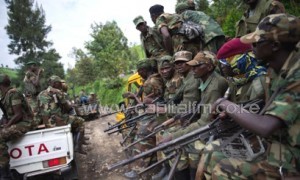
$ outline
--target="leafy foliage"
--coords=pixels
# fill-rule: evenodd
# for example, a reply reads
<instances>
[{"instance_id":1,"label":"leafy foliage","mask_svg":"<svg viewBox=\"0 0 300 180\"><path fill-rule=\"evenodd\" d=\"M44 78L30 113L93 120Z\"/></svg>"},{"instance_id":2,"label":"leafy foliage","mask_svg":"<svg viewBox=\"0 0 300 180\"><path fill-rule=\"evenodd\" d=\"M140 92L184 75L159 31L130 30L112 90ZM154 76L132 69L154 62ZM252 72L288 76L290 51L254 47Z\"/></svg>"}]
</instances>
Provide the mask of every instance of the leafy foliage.
<instances>
[{"instance_id":1,"label":"leafy foliage","mask_svg":"<svg viewBox=\"0 0 300 180\"><path fill-rule=\"evenodd\" d=\"M91 56L95 61L96 69L97 67L98 76L102 78L108 77L113 78L117 77L118 75L127 71L129 63L130 56L130 52L127 45L127 39L115 21L111 22L107 22L106 24L95 24L91 26L92 30L93 31L91 35L93 39L92 41L86 43L85 46Z\"/></svg>"},{"instance_id":2,"label":"leafy foliage","mask_svg":"<svg viewBox=\"0 0 300 180\"><path fill-rule=\"evenodd\" d=\"M26 69L24 65L30 61L34 61L39 62L44 70L42 82L42 86L47 86L47 78L54 74L64 77L63 65L57 61L61 58L55 49L51 48L52 42L46 40L48 34L51 30L51 26L45 25L46 20L44 10L36 4L34 9L33 6L34 0L5 0L7 5L8 13L8 24L5 28L8 35L11 41L8 46L10 54L14 54L18 56L15 60L15 63L20 65L20 70L18 73L18 78L21 83L23 79Z\"/></svg>"}]
</instances>

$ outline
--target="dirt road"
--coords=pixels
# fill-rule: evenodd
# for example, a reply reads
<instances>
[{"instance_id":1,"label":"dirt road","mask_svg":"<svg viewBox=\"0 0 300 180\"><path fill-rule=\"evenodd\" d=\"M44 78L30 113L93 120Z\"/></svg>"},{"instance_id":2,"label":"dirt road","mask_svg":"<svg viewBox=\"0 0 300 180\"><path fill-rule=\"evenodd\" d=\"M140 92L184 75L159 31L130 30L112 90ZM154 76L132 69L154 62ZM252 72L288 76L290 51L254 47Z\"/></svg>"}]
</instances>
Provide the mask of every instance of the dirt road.
<instances>
[{"instance_id":1,"label":"dirt road","mask_svg":"<svg viewBox=\"0 0 300 180\"><path fill-rule=\"evenodd\" d=\"M107 165L111 165L121 160L125 159L125 154L121 151L121 147L119 143L121 139L121 135L114 134L110 135L110 136L103 132L108 126L108 122L114 125L115 121L115 115L104 117L96 120L90 121L86 121L86 133L90 140L89 139L90 144L84 147L88 151L88 155L84 156L85 155L79 155L77 159L79 160L78 166L79 168L79 180L120 180L127 179L122 175L127 171L127 167L123 167L112 171L107 171L106 169Z\"/></svg>"}]
</instances>

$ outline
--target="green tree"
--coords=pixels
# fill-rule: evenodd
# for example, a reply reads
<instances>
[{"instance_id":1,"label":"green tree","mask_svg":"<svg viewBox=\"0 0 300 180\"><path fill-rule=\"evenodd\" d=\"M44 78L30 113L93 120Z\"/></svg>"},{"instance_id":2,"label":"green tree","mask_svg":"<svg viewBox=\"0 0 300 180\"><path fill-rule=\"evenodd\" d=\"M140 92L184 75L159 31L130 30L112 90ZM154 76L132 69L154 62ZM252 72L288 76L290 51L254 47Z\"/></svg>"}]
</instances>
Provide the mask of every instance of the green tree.
<instances>
[{"instance_id":1,"label":"green tree","mask_svg":"<svg viewBox=\"0 0 300 180\"><path fill-rule=\"evenodd\" d=\"M51 48L53 42L47 41L47 35L51 30L51 26L45 25L46 20L44 10L36 3L33 9L34 0L5 0L7 5L8 13L8 24L5 28L8 35L11 41L8 46L10 54L14 54L18 56L15 60L15 63L20 65L21 69L19 73L19 79L22 80L24 76L25 69L24 65L28 62L33 60L42 64L42 67L48 67L45 68L44 77L47 78L54 74L60 75L62 78L64 75L63 65L57 61L61 58L55 49Z\"/></svg>"},{"instance_id":2,"label":"green tree","mask_svg":"<svg viewBox=\"0 0 300 180\"><path fill-rule=\"evenodd\" d=\"M20 56L20 57L16 59L16 64L24 64L29 61L33 59L40 61L43 59L41 57L46 48L52 45L52 43L46 40L47 35L51 30L51 26L45 26L45 14L43 9L36 4L36 8L33 8L34 0L5 0L7 4L8 12L8 24L5 28L9 37L11 41L8 46L10 54L14 54Z\"/></svg>"},{"instance_id":3,"label":"green tree","mask_svg":"<svg viewBox=\"0 0 300 180\"><path fill-rule=\"evenodd\" d=\"M300 16L300 1L298 0L281 0L280 3L281 1L284 5L287 13L288 12L290 14L291 14L298 17Z\"/></svg>"},{"instance_id":4,"label":"green tree","mask_svg":"<svg viewBox=\"0 0 300 180\"><path fill-rule=\"evenodd\" d=\"M96 23L91 26L92 30L92 34L91 35L93 40L85 44L85 48L88 50L88 54L92 56L90 57L95 60L95 66L97 73L100 78L113 78L117 77L121 73L125 73L128 69L129 62L132 56L127 45L127 39L115 21L111 22L107 22L103 25L102 23L98 24Z\"/></svg>"},{"instance_id":5,"label":"green tree","mask_svg":"<svg viewBox=\"0 0 300 180\"><path fill-rule=\"evenodd\" d=\"M97 77L97 73L95 69L95 62L92 58L88 56L80 49L73 48L73 53L75 56L76 62L75 66L76 72L76 81L78 85L83 85L94 82L95 81Z\"/></svg>"}]
</instances>

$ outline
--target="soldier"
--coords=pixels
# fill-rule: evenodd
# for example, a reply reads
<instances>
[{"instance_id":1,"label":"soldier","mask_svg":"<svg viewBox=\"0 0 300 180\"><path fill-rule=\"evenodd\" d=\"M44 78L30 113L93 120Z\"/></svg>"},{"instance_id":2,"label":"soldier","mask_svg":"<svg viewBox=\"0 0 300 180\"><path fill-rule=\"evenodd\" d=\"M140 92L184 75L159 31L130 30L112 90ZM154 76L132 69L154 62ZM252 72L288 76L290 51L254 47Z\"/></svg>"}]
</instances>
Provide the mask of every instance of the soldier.
<instances>
[{"instance_id":1,"label":"soldier","mask_svg":"<svg viewBox=\"0 0 300 180\"><path fill-rule=\"evenodd\" d=\"M231 92L232 97L231 100L236 103L249 101L256 99L263 99L265 94L265 84L266 68L263 66L259 66L257 61L253 54L251 45L242 43L239 38L234 38L224 44L218 52L217 57L221 65L222 72L232 85Z\"/></svg>"},{"instance_id":2,"label":"soldier","mask_svg":"<svg viewBox=\"0 0 300 180\"><path fill-rule=\"evenodd\" d=\"M268 15L272 14L285 13L285 10L284 5L277 0L242 0L249 6L248 8L244 13L240 20L236 23L236 37L239 37L251 32L255 31L255 29L262 18L266 17Z\"/></svg>"},{"instance_id":3,"label":"soldier","mask_svg":"<svg viewBox=\"0 0 300 180\"><path fill-rule=\"evenodd\" d=\"M158 29L158 31L162 34L164 46L169 54L172 55L177 52L182 50L186 50L192 52L193 56L202 48L202 34L199 34L199 36L192 38L194 39L189 39L185 33L186 31L182 29L183 20L180 15L176 14L174 14L164 13L164 7L161 5L156 4L158 5L153 5L149 10L153 23L155 24Z\"/></svg>"},{"instance_id":4,"label":"soldier","mask_svg":"<svg viewBox=\"0 0 300 180\"><path fill-rule=\"evenodd\" d=\"M22 93L20 93L17 89L10 86L11 82L9 77L5 74L0 74L0 80L1 102L0 102L2 113L3 111L3 116L1 120L0 137L0 175L1 179L10 179L9 168L9 159L8 148L6 144L9 141L14 140L20 137L28 131L30 130L33 117L33 113Z\"/></svg>"},{"instance_id":5,"label":"soldier","mask_svg":"<svg viewBox=\"0 0 300 180\"><path fill-rule=\"evenodd\" d=\"M185 128L179 130L164 137L160 142L166 142L190 132L201 127L205 125L209 122L210 118L209 113L209 108L218 98L223 97L228 87L228 84L225 78L220 75L214 71L216 66L215 61L216 63L216 55L211 52L207 51L201 51L196 55L192 61L187 62L188 65L192 66L192 70L194 73L194 77L201 79L201 83L199 87L200 92L201 96L200 97L201 101L199 105L200 105L201 109L201 116L199 120L189 125ZM202 149L196 147L204 147L204 143L197 141L193 144L190 144L186 151L189 152L189 160L190 178L194 180L195 176L197 167L200 157L200 153ZM197 113L198 110L195 110L191 113Z\"/></svg>"},{"instance_id":6,"label":"soldier","mask_svg":"<svg viewBox=\"0 0 300 180\"><path fill-rule=\"evenodd\" d=\"M193 1L188 1L190 2L186 2L178 3L175 10L177 14L180 14L183 20L186 21L191 21L198 24L203 28L204 34L204 45L203 50L212 51L210 52L216 53L224 43L225 41L225 36L219 24L212 18L201 11L196 11L195 9L195 5Z\"/></svg>"},{"instance_id":7,"label":"soldier","mask_svg":"<svg viewBox=\"0 0 300 180\"><path fill-rule=\"evenodd\" d=\"M175 96L176 92L179 89L183 82L182 81L183 77L177 72L176 73L174 65L172 61L172 57L167 55L168 56L164 56L159 59L159 72L161 75L164 81L165 86L164 97L164 101L169 104L172 103L174 103L174 101L178 103L178 101Z\"/></svg>"},{"instance_id":8,"label":"soldier","mask_svg":"<svg viewBox=\"0 0 300 180\"><path fill-rule=\"evenodd\" d=\"M290 178L299 179L300 175L299 163L300 163L300 145L298 140L300 136L299 130L300 122L300 104L299 100L300 94L300 70L299 52L300 44L300 19L291 15L281 14L276 14L265 17L258 25L256 31L241 38L242 43L252 43L256 58L261 59L263 63L269 63L270 75L267 77L269 98L266 102L261 114L241 113L241 107L227 100L219 99L215 102L215 107L217 106L223 110L227 115L244 128L263 137L268 137L267 151L259 157L253 160L248 161L231 157L226 158L221 151L214 151L211 157L204 168L206 175L211 171L212 179L281 179ZM228 106L235 107L237 112L229 113L225 110Z\"/></svg>"},{"instance_id":9,"label":"soldier","mask_svg":"<svg viewBox=\"0 0 300 180\"><path fill-rule=\"evenodd\" d=\"M194 78L191 68L187 63L192 60L192 53L188 51L180 51L174 54L174 59L175 69L182 77L182 84L178 90L177 90L175 95L178 102L174 104L169 104L165 107L157 107L158 113L167 113L168 116L173 116L179 113L184 113L190 110L194 106L196 105L200 98L200 93L198 89L200 82L199 80ZM188 177L189 175L189 171L188 154L184 151L183 151L174 176L178 178L178 179ZM161 138L168 137L183 127L177 122L174 126L162 132L157 136ZM167 169L168 165L165 165L158 174L157 174L152 177L158 178L162 178L168 171ZM173 161L168 164L172 165ZM159 138L158 141L162 141Z\"/></svg>"},{"instance_id":10,"label":"soldier","mask_svg":"<svg viewBox=\"0 0 300 180\"><path fill-rule=\"evenodd\" d=\"M163 45L162 37L155 27L153 28L152 28L148 26L146 21L144 20L142 16L137 16L133 21L136 27L136 29L140 31L141 32L140 37L141 43L144 50L145 54L147 58L150 58L150 60L154 60L153 64L155 65L155 69L157 69L156 64L157 64L156 60L160 57L168 54L165 49Z\"/></svg>"},{"instance_id":11,"label":"soldier","mask_svg":"<svg viewBox=\"0 0 300 180\"><path fill-rule=\"evenodd\" d=\"M143 98L144 96L143 102L146 104L152 103L156 98L162 98L164 90L164 84L162 79L159 74L154 74L149 59L146 59L139 61L137 65L137 69L139 74L145 81L143 85ZM137 130L135 140L143 138L152 132L153 128L160 122L154 117L147 120L137 121ZM137 178L137 172L140 168L144 168L150 165L152 159L152 161L156 159L154 154L152 157L148 157L137 161L131 171L125 173L124 175L129 178ZM142 141L135 145L133 149L133 153L136 154L140 153L155 147L155 138L153 137Z\"/></svg>"},{"instance_id":12,"label":"soldier","mask_svg":"<svg viewBox=\"0 0 300 180\"><path fill-rule=\"evenodd\" d=\"M31 61L25 64L28 66L28 69L26 73L23 81L24 83L24 93L28 102L30 105L34 113L38 112L37 111L37 96L39 93L41 89L40 88L40 79L41 73L45 70L43 69L38 67L38 63L33 61Z\"/></svg>"},{"instance_id":13,"label":"soldier","mask_svg":"<svg viewBox=\"0 0 300 180\"><path fill-rule=\"evenodd\" d=\"M39 109L38 116L41 117L43 123L47 127L51 127L69 124L71 124L72 132L77 134L76 138L76 142L75 151L84 154L88 154L82 149L82 145L84 142L84 130L85 128L84 123L84 119L76 116L69 115L68 113L71 109L65 96L63 92L61 91L62 87L62 82L65 82L59 77L54 75L49 78L49 87L41 92L38 96L38 101Z\"/></svg>"}]
</instances>

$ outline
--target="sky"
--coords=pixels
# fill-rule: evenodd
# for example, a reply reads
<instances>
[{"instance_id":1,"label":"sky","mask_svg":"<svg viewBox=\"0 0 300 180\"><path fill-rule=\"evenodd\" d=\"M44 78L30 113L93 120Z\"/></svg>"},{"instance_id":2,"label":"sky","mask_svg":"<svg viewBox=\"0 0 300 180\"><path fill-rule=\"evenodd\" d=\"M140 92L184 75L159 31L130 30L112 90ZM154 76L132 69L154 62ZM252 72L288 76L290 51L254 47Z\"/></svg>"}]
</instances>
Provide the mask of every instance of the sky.
<instances>
[{"instance_id":1,"label":"sky","mask_svg":"<svg viewBox=\"0 0 300 180\"><path fill-rule=\"evenodd\" d=\"M45 10L46 25L51 25L52 29L48 34L47 40L53 42L53 46L60 55L61 57L60 62L64 64L64 69L71 68L75 66L75 60L71 58L70 53L73 47L84 49L84 43L91 40L90 33L92 32L91 25L95 23L100 23L104 24L108 21L116 21L118 26L119 26L128 40L129 44L140 44L139 36L140 32L135 27L133 20L136 16L141 15L143 16L149 26L153 26L149 13L149 8L155 4L160 4L164 6L165 12L174 13L175 9L176 0L117 0L108 2L103 0L34 0ZM7 65L12 68L13 67L17 67L13 60L17 57L9 54L7 46L10 41L4 28L8 23L8 21L6 5L3 0L0 0L0 64Z\"/></svg>"}]
</instances>

